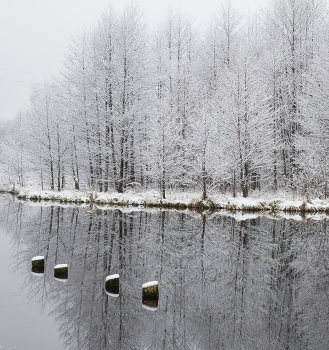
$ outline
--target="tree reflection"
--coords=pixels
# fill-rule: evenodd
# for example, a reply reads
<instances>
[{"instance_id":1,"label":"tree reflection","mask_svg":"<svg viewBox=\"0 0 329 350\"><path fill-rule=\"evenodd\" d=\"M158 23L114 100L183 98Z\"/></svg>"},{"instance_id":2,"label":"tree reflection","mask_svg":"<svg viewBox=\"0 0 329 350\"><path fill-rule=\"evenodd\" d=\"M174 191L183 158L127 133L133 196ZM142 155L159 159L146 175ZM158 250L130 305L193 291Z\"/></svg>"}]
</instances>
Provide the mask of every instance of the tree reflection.
<instances>
[{"instance_id":1,"label":"tree reflection","mask_svg":"<svg viewBox=\"0 0 329 350\"><path fill-rule=\"evenodd\" d=\"M24 286L28 286L30 295L39 300L42 305L50 303L67 349L275 349L326 349L328 341L329 287L328 229L327 221L298 222L285 219L278 220L262 218L239 221L222 215L193 217L185 213L160 211L156 213L138 211L132 212L83 209L78 207L65 208L50 206L31 206L10 202L10 209L2 218L18 247L18 268L25 269L32 256L45 255L45 273L41 278L28 274ZM153 280L159 280L159 302L157 312L152 312L142 307L142 283ZM108 274L120 274L120 292L117 298L105 294L105 279ZM53 279L53 266L59 263L68 263L70 276L65 284Z\"/></svg>"}]
</instances>

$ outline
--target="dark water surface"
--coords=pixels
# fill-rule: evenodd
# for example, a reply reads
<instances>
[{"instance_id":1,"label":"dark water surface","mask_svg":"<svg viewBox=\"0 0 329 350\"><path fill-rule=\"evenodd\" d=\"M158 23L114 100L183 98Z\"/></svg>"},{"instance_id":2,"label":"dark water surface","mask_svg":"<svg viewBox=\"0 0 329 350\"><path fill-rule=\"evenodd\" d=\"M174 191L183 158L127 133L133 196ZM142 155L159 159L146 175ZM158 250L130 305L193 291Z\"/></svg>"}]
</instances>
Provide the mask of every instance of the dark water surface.
<instances>
[{"instance_id":1,"label":"dark water surface","mask_svg":"<svg viewBox=\"0 0 329 350\"><path fill-rule=\"evenodd\" d=\"M124 212L117 210L108 211L15 202L8 195L0 197L1 214L0 255L0 350L18 350L65 349L69 350L134 349L175 349L202 350L225 349L329 349L329 226L326 220L305 222L286 219L257 218L241 221L222 215L204 216L170 212ZM142 283L159 280L159 298L157 311L151 311L142 305ZM120 274L120 295L116 298L105 294L104 285L106 275ZM31 274L31 258L37 255L45 255L45 273L41 277ZM53 266L65 262L69 265L68 281L62 282L53 279Z\"/></svg>"}]
</instances>

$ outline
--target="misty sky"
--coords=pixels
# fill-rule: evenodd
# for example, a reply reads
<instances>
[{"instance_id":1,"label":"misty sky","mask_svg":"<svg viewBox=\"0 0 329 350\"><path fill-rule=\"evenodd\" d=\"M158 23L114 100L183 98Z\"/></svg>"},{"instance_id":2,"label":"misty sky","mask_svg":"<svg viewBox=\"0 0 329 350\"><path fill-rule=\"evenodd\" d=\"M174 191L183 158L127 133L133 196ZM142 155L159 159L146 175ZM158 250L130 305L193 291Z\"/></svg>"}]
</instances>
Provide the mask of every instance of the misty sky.
<instances>
[{"instance_id":1,"label":"misty sky","mask_svg":"<svg viewBox=\"0 0 329 350\"><path fill-rule=\"evenodd\" d=\"M59 0L55 1L45 0L0 0L1 9L0 14L0 46L1 50L0 61L0 121L12 120L22 108L28 104L30 89L33 83L38 83L57 75L61 67L65 52L71 37L80 32L84 25L89 27L98 20L102 11L108 4L110 0ZM145 20L149 25L154 26L164 18L170 9L179 10L193 19L195 23L201 25L207 23L220 7L222 1L218 0L137 0L145 16ZM236 0L232 2L242 14L252 13L266 4L267 0ZM119 13L130 0L111 0L110 2Z\"/></svg>"}]
</instances>

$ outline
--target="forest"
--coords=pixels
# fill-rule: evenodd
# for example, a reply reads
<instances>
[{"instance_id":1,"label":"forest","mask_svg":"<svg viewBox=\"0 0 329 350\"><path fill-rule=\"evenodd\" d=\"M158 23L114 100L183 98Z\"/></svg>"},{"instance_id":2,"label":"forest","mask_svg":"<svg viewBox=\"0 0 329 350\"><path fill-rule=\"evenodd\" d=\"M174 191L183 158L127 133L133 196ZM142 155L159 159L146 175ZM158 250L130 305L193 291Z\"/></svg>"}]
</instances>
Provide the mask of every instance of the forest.
<instances>
[{"instance_id":1,"label":"forest","mask_svg":"<svg viewBox=\"0 0 329 350\"><path fill-rule=\"evenodd\" d=\"M18 114L16 120L1 128L0 153L1 181L22 186L30 185L60 191L64 189L94 189L100 192L116 192L157 190L164 199L169 191L198 191L204 200L212 192L247 197L255 193L288 193L325 199L329 196L328 182L329 126L329 25L327 4L320 0L273 0L267 8L252 16L244 16L229 2L218 6L218 11L204 27L198 26L185 15L168 11L165 20L155 28L150 28L143 18L142 10L134 2L119 13L109 5L93 27L84 29L72 39L59 73L53 79L32 87L29 106Z\"/></svg>"}]
</instances>

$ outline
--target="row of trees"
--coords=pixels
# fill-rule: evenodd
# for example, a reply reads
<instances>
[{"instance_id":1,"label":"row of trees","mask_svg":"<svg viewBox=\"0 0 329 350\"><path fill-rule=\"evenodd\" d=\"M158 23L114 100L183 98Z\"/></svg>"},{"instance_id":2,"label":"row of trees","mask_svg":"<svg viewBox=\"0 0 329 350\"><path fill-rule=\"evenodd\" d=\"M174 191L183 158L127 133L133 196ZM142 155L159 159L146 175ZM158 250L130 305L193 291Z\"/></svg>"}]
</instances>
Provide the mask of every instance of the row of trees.
<instances>
[{"instance_id":1,"label":"row of trees","mask_svg":"<svg viewBox=\"0 0 329 350\"><path fill-rule=\"evenodd\" d=\"M67 185L80 189L87 186L102 191L114 189L121 193L131 187L140 189L157 188L165 199L167 189L186 190L199 190L205 199L209 191L240 193L246 197L254 190L273 191L292 191L327 197L328 147L327 84L329 72L326 5L319 0L274 0L267 11L252 19L242 18L229 1L203 31L199 30L190 20L179 14L169 13L165 21L153 32L147 29L137 5L131 4L119 15L109 6L92 30L85 30L71 42L60 75L52 81L32 89L30 107L20 115L4 143L16 152L10 163L11 178L23 184L27 175L40 185L60 190Z\"/></svg>"}]
</instances>

